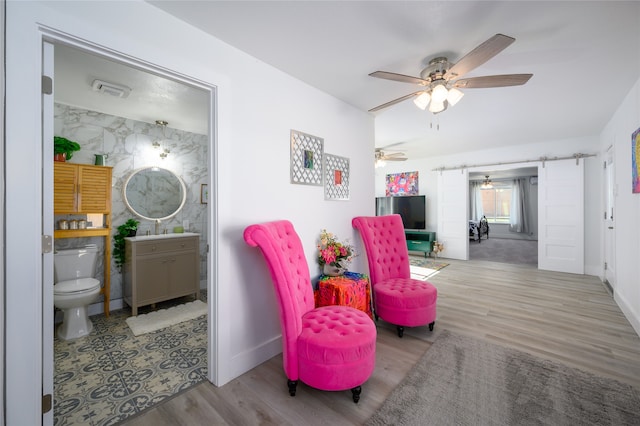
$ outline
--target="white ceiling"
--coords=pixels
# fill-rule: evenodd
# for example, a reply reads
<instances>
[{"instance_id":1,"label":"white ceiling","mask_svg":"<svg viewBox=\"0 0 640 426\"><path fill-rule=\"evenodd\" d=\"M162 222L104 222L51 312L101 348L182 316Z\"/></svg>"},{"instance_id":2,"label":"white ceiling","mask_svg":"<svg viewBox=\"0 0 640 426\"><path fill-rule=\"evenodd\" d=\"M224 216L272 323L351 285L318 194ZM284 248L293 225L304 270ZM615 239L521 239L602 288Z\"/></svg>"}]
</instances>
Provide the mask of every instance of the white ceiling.
<instances>
[{"instance_id":1,"label":"white ceiling","mask_svg":"<svg viewBox=\"0 0 640 426\"><path fill-rule=\"evenodd\" d=\"M154 124L158 120L168 121L168 127L200 134L208 134L208 118L209 92L141 70L65 45L56 45L54 52L54 97L56 102L116 116ZM97 79L132 89L125 99L93 90L92 83Z\"/></svg>"},{"instance_id":2,"label":"white ceiling","mask_svg":"<svg viewBox=\"0 0 640 426\"><path fill-rule=\"evenodd\" d=\"M465 76L519 73L534 73L525 86L465 90L465 97L455 106L436 116L416 108L410 100L376 113L376 148L394 144L411 158L455 153L486 148L597 135L608 121L640 75L640 2L596 1L445 1L163 1L147 1L172 15L285 72L364 111L417 90L417 86L369 77L369 73L379 70L417 76L431 57L447 56L452 63L498 32L516 38L515 43ZM153 109L166 87L160 83L141 87L144 109L135 106L125 113L134 102L121 102L119 115L132 118L145 111L144 121L166 120L186 130L198 127L187 118L195 112L185 104L190 96L179 99L180 90L175 87L163 108L164 116ZM86 100L70 96L64 102L81 107ZM118 74L119 83L127 84L125 76ZM85 84L92 76L84 76Z\"/></svg>"}]
</instances>

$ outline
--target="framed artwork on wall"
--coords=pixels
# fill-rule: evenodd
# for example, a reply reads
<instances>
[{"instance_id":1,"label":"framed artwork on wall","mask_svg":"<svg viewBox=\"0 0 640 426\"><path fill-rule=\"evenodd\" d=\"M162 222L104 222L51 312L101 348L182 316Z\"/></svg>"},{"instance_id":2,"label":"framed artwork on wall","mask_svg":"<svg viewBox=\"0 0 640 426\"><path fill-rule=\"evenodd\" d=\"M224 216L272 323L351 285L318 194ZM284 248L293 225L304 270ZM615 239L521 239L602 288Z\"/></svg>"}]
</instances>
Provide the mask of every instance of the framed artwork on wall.
<instances>
[{"instance_id":1,"label":"framed artwork on wall","mask_svg":"<svg viewBox=\"0 0 640 426\"><path fill-rule=\"evenodd\" d=\"M640 127L632 135L632 193L640 193Z\"/></svg>"},{"instance_id":2,"label":"framed artwork on wall","mask_svg":"<svg viewBox=\"0 0 640 426\"><path fill-rule=\"evenodd\" d=\"M348 158L328 154L324 154L325 186L325 200L349 200L349 180L350 164Z\"/></svg>"},{"instance_id":3,"label":"framed artwork on wall","mask_svg":"<svg viewBox=\"0 0 640 426\"><path fill-rule=\"evenodd\" d=\"M290 131L290 175L291 183L298 184L321 186L323 176L322 172L324 143L323 139L318 137L294 130Z\"/></svg>"},{"instance_id":4,"label":"framed artwork on wall","mask_svg":"<svg viewBox=\"0 0 640 426\"><path fill-rule=\"evenodd\" d=\"M418 171L414 171L412 172L406 172L390 174L386 174L386 183L385 196L395 196L418 195L419 191Z\"/></svg>"}]
</instances>

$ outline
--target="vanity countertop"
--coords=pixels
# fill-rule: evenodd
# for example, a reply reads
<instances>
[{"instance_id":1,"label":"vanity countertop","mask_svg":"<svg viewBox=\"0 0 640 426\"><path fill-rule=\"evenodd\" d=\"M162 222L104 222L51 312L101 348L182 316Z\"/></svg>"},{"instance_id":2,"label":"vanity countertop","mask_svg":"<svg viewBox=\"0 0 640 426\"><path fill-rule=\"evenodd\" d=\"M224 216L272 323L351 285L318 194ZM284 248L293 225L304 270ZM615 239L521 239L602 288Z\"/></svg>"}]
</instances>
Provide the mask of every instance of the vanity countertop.
<instances>
[{"instance_id":1,"label":"vanity countertop","mask_svg":"<svg viewBox=\"0 0 640 426\"><path fill-rule=\"evenodd\" d=\"M142 235L134 237L128 237L124 239L134 241L144 241L162 239L180 238L196 236L200 234L197 233L185 232L183 233L173 233L154 235Z\"/></svg>"}]
</instances>

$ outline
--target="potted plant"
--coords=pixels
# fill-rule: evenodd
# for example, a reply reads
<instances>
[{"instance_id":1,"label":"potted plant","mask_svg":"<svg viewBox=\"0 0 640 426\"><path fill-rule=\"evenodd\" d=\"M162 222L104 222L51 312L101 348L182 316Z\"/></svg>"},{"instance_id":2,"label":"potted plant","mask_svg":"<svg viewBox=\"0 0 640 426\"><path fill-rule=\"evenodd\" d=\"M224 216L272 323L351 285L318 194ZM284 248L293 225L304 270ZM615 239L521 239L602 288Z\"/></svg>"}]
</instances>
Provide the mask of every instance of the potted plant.
<instances>
[{"instance_id":1,"label":"potted plant","mask_svg":"<svg viewBox=\"0 0 640 426\"><path fill-rule=\"evenodd\" d=\"M63 162L72 158L74 152L80 150L80 145L76 142L71 141L65 137L54 136L54 161L59 161Z\"/></svg>"},{"instance_id":2,"label":"potted plant","mask_svg":"<svg viewBox=\"0 0 640 426\"><path fill-rule=\"evenodd\" d=\"M134 219L133 219L129 219L121 225L117 227L117 231L114 235L114 242L113 257L117 267L119 271L125 263L125 238L135 236L137 232L137 228L140 222Z\"/></svg>"}]
</instances>

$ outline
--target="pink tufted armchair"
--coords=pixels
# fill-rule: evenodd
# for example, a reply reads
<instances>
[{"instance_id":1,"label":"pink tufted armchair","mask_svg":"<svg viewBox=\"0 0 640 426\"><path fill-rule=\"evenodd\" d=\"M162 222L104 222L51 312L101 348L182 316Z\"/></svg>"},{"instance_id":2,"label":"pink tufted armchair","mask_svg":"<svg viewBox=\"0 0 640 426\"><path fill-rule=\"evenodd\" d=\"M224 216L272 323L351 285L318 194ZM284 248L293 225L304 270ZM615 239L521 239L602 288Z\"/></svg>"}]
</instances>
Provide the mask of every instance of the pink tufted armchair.
<instances>
[{"instance_id":1,"label":"pink tufted armchair","mask_svg":"<svg viewBox=\"0 0 640 426\"><path fill-rule=\"evenodd\" d=\"M315 308L313 291L308 267L300 239L289 221L283 220L248 226L244 232L244 240L248 245L260 248L267 264L279 304L279 313L282 332L283 354L283 365L291 397L295 396L298 380L320 390L337 391L351 389L354 403L359 401L362 384L372 375L375 365L376 326L364 312L346 306L330 306Z\"/></svg>"},{"instance_id":2,"label":"pink tufted armchair","mask_svg":"<svg viewBox=\"0 0 640 426\"><path fill-rule=\"evenodd\" d=\"M431 331L434 327L436 314L437 289L429 282L411 279L409 258L403 224L400 215L392 215L369 217L357 217L352 220L352 225L360 232L367 256L369 271L373 292L375 319L379 317L388 322L397 326L397 332L400 338L404 335L404 326L409 327L419 326L428 324Z\"/></svg>"}]
</instances>

